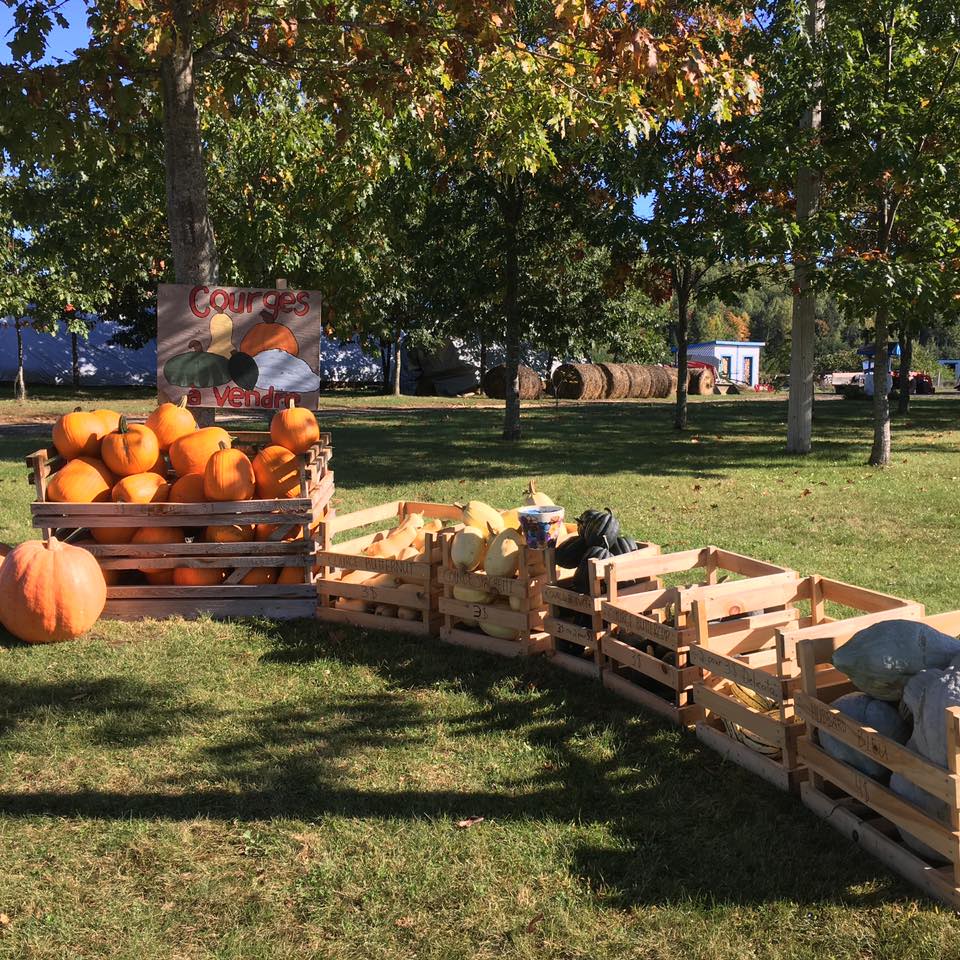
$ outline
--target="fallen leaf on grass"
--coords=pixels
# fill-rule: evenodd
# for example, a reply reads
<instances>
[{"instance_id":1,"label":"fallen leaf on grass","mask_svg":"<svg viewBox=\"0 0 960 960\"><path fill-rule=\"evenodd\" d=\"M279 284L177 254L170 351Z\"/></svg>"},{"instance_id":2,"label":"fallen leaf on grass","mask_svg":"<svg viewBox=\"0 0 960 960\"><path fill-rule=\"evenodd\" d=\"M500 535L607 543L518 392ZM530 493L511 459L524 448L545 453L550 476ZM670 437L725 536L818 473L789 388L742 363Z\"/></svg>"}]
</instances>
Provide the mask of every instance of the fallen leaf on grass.
<instances>
[{"instance_id":1,"label":"fallen leaf on grass","mask_svg":"<svg viewBox=\"0 0 960 960\"><path fill-rule=\"evenodd\" d=\"M702 488L701 484L695 484L692 489L696 492L696 491L700 491Z\"/></svg>"},{"instance_id":2,"label":"fallen leaf on grass","mask_svg":"<svg viewBox=\"0 0 960 960\"><path fill-rule=\"evenodd\" d=\"M0 927L5 928L9 927L11 923L10 917L5 913L0 913Z\"/></svg>"},{"instance_id":3,"label":"fallen leaf on grass","mask_svg":"<svg viewBox=\"0 0 960 960\"><path fill-rule=\"evenodd\" d=\"M471 817L458 821L456 825L458 829L466 829L480 823L484 822L485 817Z\"/></svg>"},{"instance_id":4,"label":"fallen leaf on grass","mask_svg":"<svg viewBox=\"0 0 960 960\"><path fill-rule=\"evenodd\" d=\"M809 488L805 488L800 495L802 499L802 497L804 497L808 496L812 494L812 492Z\"/></svg>"},{"instance_id":5,"label":"fallen leaf on grass","mask_svg":"<svg viewBox=\"0 0 960 960\"><path fill-rule=\"evenodd\" d=\"M544 917L543 913L537 913L528 923L526 927L526 933L531 934L538 925L543 921Z\"/></svg>"}]
</instances>

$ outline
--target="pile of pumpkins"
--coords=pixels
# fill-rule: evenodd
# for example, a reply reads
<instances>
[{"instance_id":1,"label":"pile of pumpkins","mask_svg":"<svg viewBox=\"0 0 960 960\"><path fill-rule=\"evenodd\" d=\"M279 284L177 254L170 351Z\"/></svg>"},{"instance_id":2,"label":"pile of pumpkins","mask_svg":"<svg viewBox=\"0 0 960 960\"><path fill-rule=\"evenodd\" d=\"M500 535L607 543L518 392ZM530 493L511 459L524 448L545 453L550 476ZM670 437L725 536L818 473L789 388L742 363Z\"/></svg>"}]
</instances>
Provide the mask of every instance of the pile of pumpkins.
<instances>
[{"instance_id":1,"label":"pile of pumpkins","mask_svg":"<svg viewBox=\"0 0 960 960\"><path fill-rule=\"evenodd\" d=\"M444 523L437 519L427 521L421 513L409 513L397 525L388 531L377 534L371 543L360 551L363 556L416 563L429 561L426 551L426 535L439 533ZM363 570L343 570L338 582L393 589L410 597L410 603L425 598L423 578L408 578L401 574L379 573ZM335 606L341 609L410 621L421 619L421 611L415 607L382 602L370 603L358 598L339 597Z\"/></svg>"},{"instance_id":2,"label":"pile of pumpkins","mask_svg":"<svg viewBox=\"0 0 960 960\"><path fill-rule=\"evenodd\" d=\"M53 427L53 445L66 463L48 479L46 501L73 503L193 503L295 498L300 496L300 455L319 439L319 427L313 412L291 405L275 414L269 431L272 443L255 452L233 447L230 435L218 426L199 428L185 401L159 404L143 424L129 422L114 410L74 411L61 416ZM213 525L202 528L159 526L131 526L91 527L92 541L101 544L174 544L187 542L234 543L270 540L273 525ZM229 573L225 568L191 567L164 569L142 565L141 572L151 585L209 586L221 583ZM252 568L241 582L245 584L303 583L303 570L298 567ZM106 571L107 580L116 582L115 571Z\"/></svg>"}]
</instances>

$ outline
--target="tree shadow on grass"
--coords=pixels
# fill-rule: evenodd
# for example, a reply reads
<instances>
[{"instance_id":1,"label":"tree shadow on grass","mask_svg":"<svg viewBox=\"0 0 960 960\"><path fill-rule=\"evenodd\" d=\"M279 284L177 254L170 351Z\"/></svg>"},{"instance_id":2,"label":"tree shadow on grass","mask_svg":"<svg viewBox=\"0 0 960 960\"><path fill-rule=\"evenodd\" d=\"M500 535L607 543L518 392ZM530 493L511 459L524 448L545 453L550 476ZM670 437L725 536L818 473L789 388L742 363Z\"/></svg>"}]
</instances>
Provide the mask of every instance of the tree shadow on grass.
<instances>
[{"instance_id":1,"label":"tree shadow on grass","mask_svg":"<svg viewBox=\"0 0 960 960\"><path fill-rule=\"evenodd\" d=\"M261 669L318 681L298 685L296 698L218 714L217 729L158 790L0 791L0 810L9 816L249 820L348 818L455 821L478 816L489 821L570 825L569 870L604 903L623 909L693 900L737 904L784 901L810 905L839 901L859 904L908 895L873 863L791 799L705 750L692 736L636 711L592 682L560 672L543 659L507 660L421 638L382 634L303 621L262 625L272 649L261 660ZM163 690L105 684L41 685L30 693L0 687L0 696L20 703L11 720L35 716L53 701L60 710L91 715L116 711L118 702L151 718L140 731L147 738L171 722ZM451 742L467 752L476 737L491 760L515 744L527 744L537 761L478 778L483 785L424 784L422 765L444 771ZM336 663L340 685L327 689L322 682L324 662ZM463 694L438 713L435 693ZM579 839L583 825L598 828L605 841Z\"/></svg>"}]
</instances>

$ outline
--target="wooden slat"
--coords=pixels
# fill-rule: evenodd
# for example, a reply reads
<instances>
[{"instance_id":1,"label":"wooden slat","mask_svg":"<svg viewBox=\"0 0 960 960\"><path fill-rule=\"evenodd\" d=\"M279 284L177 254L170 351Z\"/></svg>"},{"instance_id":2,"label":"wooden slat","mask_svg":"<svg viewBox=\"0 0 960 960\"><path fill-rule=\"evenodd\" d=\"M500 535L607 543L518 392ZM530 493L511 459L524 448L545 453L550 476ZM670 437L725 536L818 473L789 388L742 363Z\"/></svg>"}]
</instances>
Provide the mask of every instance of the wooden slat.
<instances>
[{"instance_id":1,"label":"wooden slat","mask_svg":"<svg viewBox=\"0 0 960 960\"><path fill-rule=\"evenodd\" d=\"M183 557L209 557L224 561L230 558L265 556L276 557L313 555L315 547L313 541L295 540L276 542L268 541L236 543L210 543L206 542L159 544L82 544L83 548L98 558L129 557L142 559L160 556Z\"/></svg>"},{"instance_id":2,"label":"wooden slat","mask_svg":"<svg viewBox=\"0 0 960 960\"><path fill-rule=\"evenodd\" d=\"M623 608L618 599L617 603L603 602L601 608L602 618L607 622L617 626L621 631L635 635L673 649L686 645L692 637L694 630L687 628L681 630L667 624L662 624L649 617L634 613Z\"/></svg>"},{"instance_id":3,"label":"wooden slat","mask_svg":"<svg viewBox=\"0 0 960 960\"><path fill-rule=\"evenodd\" d=\"M763 715L729 696L724 695L702 683L695 685L694 700L708 711L745 728L765 740L785 750L787 742L787 733L784 725L778 719Z\"/></svg>"},{"instance_id":4,"label":"wooden slat","mask_svg":"<svg viewBox=\"0 0 960 960\"><path fill-rule=\"evenodd\" d=\"M440 632L440 637L444 642L506 657L532 656L547 651L549 644L549 637L545 634L534 634L529 639L507 640L489 636L485 634L456 628L451 629L443 628Z\"/></svg>"},{"instance_id":5,"label":"wooden slat","mask_svg":"<svg viewBox=\"0 0 960 960\"><path fill-rule=\"evenodd\" d=\"M721 568L751 578L758 578L779 573L796 573L788 568L782 566L735 553L719 548L711 548L715 553L716 561Z\"/></svg>"},{"instance_id":6,"label":"wooden slat","mask_svg":"<svg viewBox=\"0 0 960 960\"><path fill-rule=\"evenodd\" d=\"M748 665L734 657L725 656L703 646L694 644L690 648L689 655L692 664L709 671L712 675L725 678L754 691L779 703L783 703L786 698L785 681L776 675L776 662L772 670ZM770 653L775 656L775 651L771 649Z\"/></svg>"},{"instance_id":7,"label":"wooden slat","mask_svg":"<svg viewBox=\"0 0 960 960\"><path fill-rule=\"evenodd\" d=\"M599 665L593 660L579 657L561 651L549 650L548 655L552 664L570 672L593 679L598 679L600 675Z\"/></svg>"},{"instance_id":8,"label":"wooden slat","mask_svg":"<svg viewBox=\"0 0 960 960\"><path fill-rule=\"evenodd\" d=\"M281 599L291 599L304 598L307 592L315 602L316 594L313 585L300 584L222 585L208 586L166 586L148 585L126 586L111 586L107 588L107 597L111 600L176 600L191 601L199 605L205 604L206 600L220 600L262 598Z\"/></svg>"},{"instance_id":9,"label":"wooden slat","mask_svg":"<svg viewBox=\"0 0 960 960\"><path fill-rule=\"evenodd\" d=\"M799 691L795 694L795 709L798 716L812 727L821 728L833 736L891 770L899 773L929 793L949 804L956 799L959 781L946 770L925 760L917 754L898 743L883 736L874 729L859 723L817 699Z\"/></svg>"},{"instance_id":10,"label":"wooden slat","mask_svg":"<svg viewBox=\"0 0 960 960\"><path fill-rule=\"evenodd\" d=\"M317 618L323 621L361 627L366 629L390 632L397 632L415 635L427 635L432 632L432 626L420 620L409 621L391 617L383 617L368 613L321 606L317 608L316 613Z\"/></svg>"},{"instance_id":11,"label":"wooden slat","mask_svg":"<svg viewBox=\"0 0 960 960\"><path fill-rule=\"evenodd\" d=\"M544 611L535 611L528 613L519 612L496 606L491 603L469 603L446 597L439 597L439 609L441 613L468 620L482 620L498 626L523 632L541 627L545 616Z\"/></svg>"},{"instance_id":12,"label":"wooden slat","mask_svg":"<svg viewBox=\"0 0 960 960\"><path fill-rule=\"evenodd\" d=\"M402 501L396 500L367 508L351 513L339 515L332 526L334 534L370 524L387 520L398 519Z\"/></svg>"},{"instance_id":13,"label":"wooden slat","mask_svg":"<svg viewBox=\"0 0 960 960\"><path fill-rule=\"evenodd\" d=\"M657 577L670 573L676 573L705 567L711 547L664 554L638 556L632 553L611 558L607 567L607 579L615 578L617 582L642 577Z\"/></svg>"},{"instance_id":14,"label":"wooden slat","mask_svg":"<svg viewBox=\"0 0 960 960\"><path fill-rule=\"evenodd\" d=\"M600 610L601 598L578 593L575 591L559 587L555 585L546 585L543 589L543 597L545 602L555 604L562 607L589 615Z\"/></svg>"},{"instance_id":15,"label":"wooden slat","mask_svg":"<svg viewBox=\"0 0 960 960\"><path fill-rule=\"evenodd\" d=\"M403 561L392 559L341 553L335 548L328 551L318 551L315 558L317 565L344 570L362 570L378 573L384 573L425 582L431 577L431 565L423 561Z\"/></svg>"},{"instance_id":16,"label":"wooden slat","mask_svg":"<svg viewBox=\"0 0 960 960\"><path fill-rule=\"evenodd\" d=\"M292 498L192 503L151 503L147 504L102 502L96 503L65 503L57 502L35 503L31 505L34 514L45 518L60 517L81 520L74 525L89 525L88 518L93 517L100 521L102 515L124 518L128 521L152 521L158 517L176 516L181 518L184 526L198 526L213 522L208 518L222 515L226 518L238 515L261 514L312 519L312 505L309 498Z\"/></svg>"},{"instance_id":17,"label":"wooden slat","mask_svg":"<svg viewBox=\"0 0 960 960\"><path fill-rule=\"evenodd\" d=\"M582 627L558 618L548 616L544 621L544 628L552 637L583 646L592 646L597 644L597 639L594 631L587 627Z\"/></svg>"},{"instance_id":18,"label":"wooden slat","mask_svg":"<svg viewBox=\"0 0 960 960\"><path fill-rule=\"evenodd\" d=\"M822 594L825 600L868 613L874 613L911 606L920 606L904 599L882 593L866 588L820 577ZM921 616L924 611L921 606Z\"/></svg>"},{"instance_id":19,"label":"wooden slat","mask_svg":"<svg viewBox=\"0 0 960 960\"><path fill-rule=\"evenodd\" d=\"M495 593L504 597L511 597L524 598L531 589L537 589L546 586L545 576L530 579L528 587L524 581L512 578L502 577L494 577L480 572L476 573L444 568L439 570L438 577L440 583L455 586L462 586Z\"/></svg>"},{"instance_id":20,"label":"wooden slat","mask_svg":"<svg viewBox=\"0 0 960 960\"><path fill-rule=\"evenodd\" d=\"M703 719L703 710L699 705L693 704L677 706L649 691L617 675L611 670L603 670L602 677L603 685L612 692L641 706L665 717L678 726L690 727Z\"/></svg>"},{"instance_id":21,"label":"wooden slat","mask_svg":"<svg viewBox=\"0 0 960 960\"><path fill-rule=\"evenodd\" d=\"M695 681L699 679L701 674L699 668L693 667L678 668L623 642L608 634L601 638L600 645L602 654L622 666L631 668L672 689L678 693L691 688Z\"/></svg>"},{"instance_id":22,"label":"wooden slat","mask_svg":"<svg viewBox=\"0 0 960 960\"><path fill-rule=\"evenodd\" d=\"M324 596L360 599L372 604L381 603L394 606L401 606L413 609L431 610L431 596L427 586L416 592L381 586L370 586L363 584L341 583L330 581L318 580L317 587L319 593Z\"/></svg>"},{"instance_id":23,"label":"wooden slat","mask_svg":"<svg viewBox=\"0 0 960 960\"><path fill-rule=\"evenodd\" d=\"M696 734L699 740L728 760L758 776L785 792L795 791L806 776L805 768L786 769L779 761L761 754L744 744L729 737L726 732L712 725L709 719L696 724Z\"/></svg>"}]
</instances>

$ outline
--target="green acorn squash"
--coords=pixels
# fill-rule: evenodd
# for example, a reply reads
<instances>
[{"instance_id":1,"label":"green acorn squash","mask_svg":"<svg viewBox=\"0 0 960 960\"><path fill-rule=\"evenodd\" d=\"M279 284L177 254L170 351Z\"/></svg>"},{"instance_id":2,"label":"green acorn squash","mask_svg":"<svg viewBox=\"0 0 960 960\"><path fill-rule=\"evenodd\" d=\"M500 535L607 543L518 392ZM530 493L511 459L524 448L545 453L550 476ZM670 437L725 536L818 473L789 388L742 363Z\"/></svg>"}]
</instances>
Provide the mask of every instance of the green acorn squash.
<instances>
[{"instance_id":1,"label":"green acorn squash","mask_svg":"<svg viewBox=\"0 0 960 960\"><path fill-rule=\"evenodd\" d=\"M203 351L200 342L195 340L190 342L190 350L167 360L163 368L163 375L170 384L185 387L206 388L220 386L229 382L232 378L226 359L218 354Z\"/></svg>"}]
</instances>

